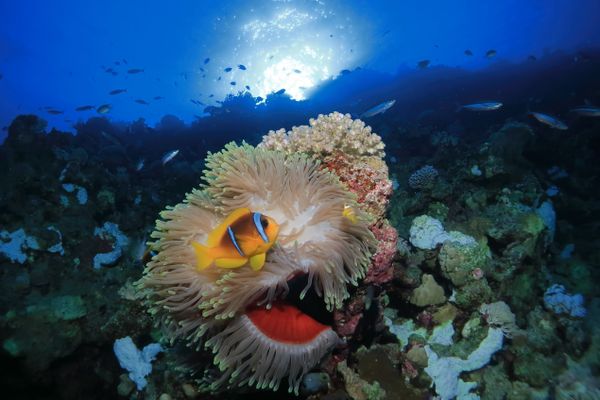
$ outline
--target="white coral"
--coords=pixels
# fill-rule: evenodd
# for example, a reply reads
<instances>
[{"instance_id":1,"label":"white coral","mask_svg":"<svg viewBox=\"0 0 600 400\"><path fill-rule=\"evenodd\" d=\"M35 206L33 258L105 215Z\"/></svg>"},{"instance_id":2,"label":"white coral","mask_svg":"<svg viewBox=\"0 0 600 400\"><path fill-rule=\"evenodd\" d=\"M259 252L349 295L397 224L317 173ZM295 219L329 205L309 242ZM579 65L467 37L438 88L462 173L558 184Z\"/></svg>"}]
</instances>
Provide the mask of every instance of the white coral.
<instances>
[{"instance_id":1,"label":"white coral","mask_svg":"<svg viewBox=\"0 0 600 400\"><path fill-rule=\"evenodd\" d=\"M505 336L510 338L521 331L516 324L516 318L506 303L502 301L481 305L479 310L486 320L489 325L501 329Z\"/></svg>"},{"instance_id":2,"label":"white coral","mask_svg":"<svg viewBox=\"0 0 600 400\"><path fill-rule=\"evenodd\" d=\"M372 133L371 128L365 125L363 121L357 119L353 120L350 114L342 114L338 112L334 112L328 115L319 115L317 119L310 119L309 125L294 126L290 132L283 129L275 131L271 130L267 135L263 136L263 141L259 146L274 150L286 151L290 153L299 152L324 155L331 154L337 150L350 155L361 156L374 156L382 158L385 156L383 143L379 135Z\"/></svg>"}]
</instances>

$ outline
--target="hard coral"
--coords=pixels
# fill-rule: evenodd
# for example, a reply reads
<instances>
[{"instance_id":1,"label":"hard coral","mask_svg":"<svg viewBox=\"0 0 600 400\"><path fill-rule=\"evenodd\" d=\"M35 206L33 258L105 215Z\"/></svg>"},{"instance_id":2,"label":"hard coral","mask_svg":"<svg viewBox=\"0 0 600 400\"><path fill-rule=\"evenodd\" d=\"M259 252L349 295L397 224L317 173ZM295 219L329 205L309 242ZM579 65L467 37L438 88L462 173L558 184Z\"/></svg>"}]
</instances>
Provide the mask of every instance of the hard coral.
<instances>
[{"instance_id":1,"label":"hard coral","mask_svg":"<svg viewBox=\"0 0 600 400\"><path fill-rule=\"evenodd\" d=\"M367 126L360 120L353 120L349 114L342 114L337 111L328 115L319 115L317 119L310 119L309 126L298 126L287 132L283 129L276 131L270 131L263 139L261 146L272 149L293 153L299 152L323 156L339 151L351 157L356 156L372 156L380 158L384 157L384 145L379 136L371 132L371 128Z\"/></svg>"},{"instance_id":2,"label":"hard coral","mask_svg":"<svg viewBox=\"0 0 600 400\"><path fill-rule=\"evenodd\" d=\"M392 182L389 180L387 168L376 168L366 162L349 159L345 154L337 152L324 158L323 163L324 167L338 176L341 182L345 184L350 191L356 194L357 200L361 207L377 220L381 219L385 213L389 199L392 193Z\"/></svg>"},{"instance_id":3,"label":"hard coral","mask_svg":"<svg viewBox=\"0 0 600 400\"><path fill-rule=\"evenodd\" d=\"M357 200L363 209L369 213L377 220L382 218L392 192L392 183L388 177L388 169L383 159L385 155L383 151L384 145L379 136L373 133L369 127L359 120L353 120L350 115L336 112L327 115L321 115L316 119L310 119L310 126L293 127L291 131L282 130L269 132L263 139L259 147L278 150L288 153L304 153L323 162L323 166L338 176L348 189L357 195Z\"/></svg>"},{"instance_id":4,"label":"hard coral","mask_svg":"<svg viewBox=\"0 0 600 400\"><path fill-rule=\"evenodd\" d=\"M368 271L364 282L381 285L392 280L394 273L392 262L397 250L398 234L396 230L385 220L383 222L372 226L371 229L378 241L377 249L372 258L372 264Z\"/></svg>"}]
</instances>

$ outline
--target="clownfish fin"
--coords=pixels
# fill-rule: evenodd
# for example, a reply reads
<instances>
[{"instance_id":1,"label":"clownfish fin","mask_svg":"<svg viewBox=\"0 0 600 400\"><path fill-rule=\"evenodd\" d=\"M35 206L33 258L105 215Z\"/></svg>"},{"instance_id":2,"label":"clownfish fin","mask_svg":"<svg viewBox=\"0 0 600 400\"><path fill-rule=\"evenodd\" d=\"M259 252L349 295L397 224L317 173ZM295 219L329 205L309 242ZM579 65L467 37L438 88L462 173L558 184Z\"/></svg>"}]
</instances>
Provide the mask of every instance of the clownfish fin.
<instances>
[{"instance_id":1,"label":"clownfish fin","mask_svg":"<svg viewBox=\"0 0 600 400\"><path fill-rule=\"evenodd\" d=\"M210 266L214 262L214 258L211 253L211 249L197 242L191 242L192 246L195 252L197 260L197 270L203 270Z\"/></svg>"},{"instance_id":2,"label":"clownfish fin","mask_svg":"<svg viewBox=\"0 0 600 400\"><path fill-rule=\"evenodd\" d=\"M244 265L248 262L248 258L217 258L214 262L217 267L224 268L236 268L240 267Z\"/></svg>"},{"instance_id":3,"label":"clownfish fin","mask_svg":"<svg viewBox=\"0 0 600 400\"><path fill-rule=\"evenodd\" d=\"M208 236L207 241L207 245L209 248L218 246L220 241L227 231L227 228L235 222L244 215L251 214L251 211L247 208L238 208L226 217Z\"/></svg>"},{"instance_id":4,"label":"clownfish fin","mask_svg":"<svg viewBox=\"0 0 600 400\"><path fill-rule=\"evenodd\" d=\"M264 266L266 258L266 253L260 253L250 257L250 265L253 270L256 271L260 270Z\"/></svg>"}]
</instances>

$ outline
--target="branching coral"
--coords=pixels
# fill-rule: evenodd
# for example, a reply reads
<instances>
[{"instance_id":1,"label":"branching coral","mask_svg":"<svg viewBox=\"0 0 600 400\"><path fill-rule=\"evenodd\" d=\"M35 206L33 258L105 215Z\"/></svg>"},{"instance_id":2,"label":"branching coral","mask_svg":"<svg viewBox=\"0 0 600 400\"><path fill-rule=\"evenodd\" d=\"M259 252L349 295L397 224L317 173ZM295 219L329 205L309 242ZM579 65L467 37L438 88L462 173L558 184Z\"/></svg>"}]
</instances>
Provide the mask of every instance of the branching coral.
<instances>
[{"instance_id":1,"label":"branching coral","mask_svg":"<svg viewBox=\"0 0 600 400\"><path fill-rule=\"evenodd\" d=\"M166 329L171 339L184 339L198 347L206 335L212 337L205 343L215 354L215 361L223 371L223 376L211 388L216 389L226 385L255 385L260 388L277 388L282 378L288 376L289 389L297 392L302 375L318 362L338 338L329 327L320 325L308 316L299 316L298 329L305 333L302 339L278 332L276 324L262 324L265 320L280 321L300 311L288 304L288 313L278 313L277 302L288 294L288 280L299 274L308 275L308 283L301 294L301 299L311 285L323 298L328 309L339 307L348 295L347 284L355 284L365 276L376 240L368 228L368 216L357 207L354 195L343 186L335 175L320 166L318 161L304 154L289 153L244 145L229 144L223 151L207 156L204 186L188 194L184 202L162 212L152 236L155 240L151 245L157 253L148 264L139 285L146 295L150 310ZM247 267L229 270L214 267L198 271L191 242L205 243L208 235L229 213L242 207L268 215L281 226L276 246L268 253L264 267L259 272ZM353 222L342 214L346 206L354 207L358 221Z\"/></svg>"},{"instance_id":2,"label":"branching coral","mask_svg":"<svg viewBox=\"0 0 600 400\"><path fill-rule=\"evenodd\" d=\"M365 125L360 119L353 120L349 114L342 114L337 111L328 115L319 115L317 119L310 119L309 126L298 126L287 132L283 129L271 131L263 138L262 147L293 153L298 152L323 156L339 151L350 156L374 156L380 158L385 156L383 150L385 146L378 135L372 133L370 127Z\"/></svg>"}]
</instances>

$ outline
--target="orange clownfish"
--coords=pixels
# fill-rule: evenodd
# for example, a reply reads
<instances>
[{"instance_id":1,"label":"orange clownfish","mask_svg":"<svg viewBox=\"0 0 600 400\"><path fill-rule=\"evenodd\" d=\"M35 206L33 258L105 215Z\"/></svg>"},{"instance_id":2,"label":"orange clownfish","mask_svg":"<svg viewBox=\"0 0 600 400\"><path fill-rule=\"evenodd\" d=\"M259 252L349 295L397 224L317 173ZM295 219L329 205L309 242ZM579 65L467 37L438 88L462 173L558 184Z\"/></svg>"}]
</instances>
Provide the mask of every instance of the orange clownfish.
<instances>
[{"instance_id":1,"label":"orange clownfish","mask_svg":"<svg viewBox=\"0 0 600 400\"><path fill-rule=\"evenodd\" d=\"M260 213L251 211L247 208L239 208L234 211L219 225L209 234L206 245L195 242L191 242L197 257L197 269L202 270L212 265L222 268L239 268L249 263L252 269L256 271L261 269L265 262L267 251L273 246L279 232L279 225L271 218Z\"/></svg>"}]
</instances>

